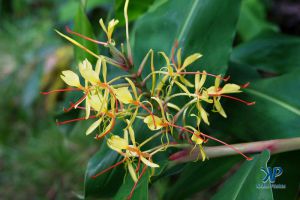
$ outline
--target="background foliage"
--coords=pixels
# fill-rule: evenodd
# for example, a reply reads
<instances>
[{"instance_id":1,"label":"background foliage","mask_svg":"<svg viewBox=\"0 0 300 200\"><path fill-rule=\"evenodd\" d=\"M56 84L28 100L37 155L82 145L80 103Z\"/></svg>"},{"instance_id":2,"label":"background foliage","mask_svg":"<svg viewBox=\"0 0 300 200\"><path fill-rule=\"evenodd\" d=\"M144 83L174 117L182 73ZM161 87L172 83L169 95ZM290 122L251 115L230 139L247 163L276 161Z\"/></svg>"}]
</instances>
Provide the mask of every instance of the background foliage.
<instances>
[{"instance_id":1,"label":"background foliage","mask_svg":"<svg viewBox=\"0 0 300 200\"><path fill-rule=\"evenodd\" d=\"M90 175L112 165L119 159L116 153L108 152L105 146L84 135L85 130L90 124L86 122L57 127L54 121L75 117L82 114L76 111L66 114L62 110L76 94L61 94L42 97L39 92L64 87L58 75L62 69L76 68L76 63L87 55L77 49L74 55L72 46L55 34L54 29L63 30L66 25L83 34L103 40L104 36L99 27L98 21L101 16L106 20L116 17L120 19L120 25L116 32L116 40L124 42L123 0L110 1L106 0L88 0L86 6L75 0L64 1L54 0L23 1L1 1L0 17L0 106L1 110L0 121L0 199L75 199L87 197L87 199L112 197L122 199L127 196L133 184L128 176L123 180L124 172L122 166L94 180L90 180ZM300 136L300 98L299 94L300 80L300 57L300 15L294 8L300 8L299 2L290 0L245 0L241 1L195 0L191 1L175 0L148 0L144 1L132 0L129 7L131 34L136 67L150 47L157 51L163 50L170 53L174 43L177 39L184 55L199 51L205 56L195 65L193 70L204 70L217 74L230 74L233 82L242 83L250 81L252 85L246 90L245 99L255 99L256 106L247 107L231 102L226 102L227 119L219 118L217 114L212 116L214 123L206 132L231 143L298 137ZM257 197L264 199L296 199L299 195L299 151L270 156L267 151L256 156L253 162L245 162L240 157L217 158L206 161L169 166L160 163L162 170L157 172L150 183L145 175L132 199L218 199L228 194L235 195L231 199L253 199ZM256 190L255 185L261 181L263 174L259 169L269 160L268 166L282 166L285 172L277 181L288 186L286 190ZM104 54L109 52L87 41L85 45ZM112 68L109 74L113 76L120 72ZM157 64L162 61L157 57Z\"/></svg>"}]
</instances>

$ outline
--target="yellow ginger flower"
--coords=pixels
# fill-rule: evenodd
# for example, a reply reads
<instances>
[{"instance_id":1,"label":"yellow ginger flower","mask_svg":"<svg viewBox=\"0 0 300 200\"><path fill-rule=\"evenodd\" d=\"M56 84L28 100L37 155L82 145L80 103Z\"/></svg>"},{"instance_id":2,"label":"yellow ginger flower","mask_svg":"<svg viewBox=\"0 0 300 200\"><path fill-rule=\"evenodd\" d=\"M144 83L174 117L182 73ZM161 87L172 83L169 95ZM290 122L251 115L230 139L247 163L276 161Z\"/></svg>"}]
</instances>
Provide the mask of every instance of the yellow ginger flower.
<instances>
[{"instance_id":1,"label":"yellow ginger flower","mask_svg":"<svg viewBox=\"0 0 300 200\"><path fill-rule=\"evenodd\" d=\"M214 106L217 112L221 113L219 114L226 118L227 116L220 102L221 96L224 94L234 93L238 93L242 91L240 91L240 86L235 84L231 84L229 83L224 85L224 87L222 88L218 87L220 86L220 81L222 81L218 78L216 78L215 81L215 85L208 88L207 91L208 95L213 97Z\"/></svg>"},{"instance_id":2,"label":"yellow ginger flower","mask_svg":"<svg viewBox=\"0 0 300 200\"><path fill-rule=\"evenodd\" d=\"M101 27L106 34L109 42L111 42L113 32L115 28L115 27L119 22L118 20L112 19L109 23L107 29L104 23L102 17L99 21Z\"/></svg>"},{"instance_id":3,"label":"yellow ginger flower","mask_svg":"<svg viewBox=\"0 0 300 200\"><path fill-rule=\"evenodd\" d=\"M152 130L156 130L160 129L164 127L163 120L160 118L154 115L155 116L148 115L150 116L145 117L144 119L144 123L146 123L149 129Z\"/></svg>"}]
</instances>

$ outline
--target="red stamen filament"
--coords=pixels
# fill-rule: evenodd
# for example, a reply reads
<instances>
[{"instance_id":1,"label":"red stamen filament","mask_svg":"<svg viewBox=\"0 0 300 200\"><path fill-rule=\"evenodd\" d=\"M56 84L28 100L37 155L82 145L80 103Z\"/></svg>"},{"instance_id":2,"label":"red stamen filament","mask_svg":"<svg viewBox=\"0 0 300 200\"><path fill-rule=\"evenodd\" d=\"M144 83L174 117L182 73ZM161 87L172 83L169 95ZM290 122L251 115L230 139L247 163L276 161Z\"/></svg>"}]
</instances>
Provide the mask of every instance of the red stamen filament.
<instances>
[{"instance_id":1,"label":"red stamen filament","mask_svg":"<svg viewBox=\"0 0 300 200\"><path fill-rule=\"evenodd\" d=\"M46 92L41 92L41 94L46 95L53 93L60 92L76 91L82 90L78 88L66 88L64 89L58 89Z\"/></svg>"},{"instance_id":2,"label":"red stamen filament","mask_svg":"<svg viewBox=\"0 0 300 200\"><path fill-rule=\"evenodd\" d=\"M138 164L135 171L137 173L139 171L141 162L140 155L139 157Z\"/></svg>"},{"instance_id":3,"label":"red stamen filament","mask_svg":"<svg viewBox=\"0 0 300 200\"><path fill-rule=\"evenodd\" d=\"M250 82L248 82L242 85L239 86L242 88L247 88L250 84Z\"/></svg>"},{"instance_id":4,"label":"red stamen filament","mask_svg":"<svg viewBox=\"0 0 300 200\"><path fill-rule=\"evenodd\" d=\"M90 177L94 179L110 170L118 166L123 163L125 163L123 162L127 159L125 157L124 159L109 167L97 174Z\"/></svg>"},{"instance_id":5,"label":"red stamen filament","mask_svg":"<svg viewBox=\"0 0 300 200\"><path fill-rule=\"evenodd\" d=\"M72 31L67 25L66 27L66 31L71 34L78 36L86 40L93 42L97 44L104 45L104 46L108 44L105 42L98 41L83 35L79 33Z\"/></svg>"},{"instance_id":6,"label":"red stamen filament","mask_svg":"<svg viewBox=\"0 0 300 200\"><path fill-rule=\"evenodd\" d=\"M201 132L200 131L200 135L201 135L208 138L218 142L226 146L227 146L235 151L244 157L248 160L252 160L253 159L249 157L244 154L239 150L233 146L222 141L216 138L205 134ZM167 123L167 124L176 128L178 128L185 131L190 133L202 139L199 135L196 134L192 131L186 128L179 126L175 124L169 123Z\"/></svg>"},{"instance_id":7,"label":"red stamen filament","mask_svg":"<svg viewBox=\"0 0 300 200\"><path fill-rule=\"evenodd\" d=\"M198 72L176 72L176 74L185 75L193 75L197 74L206 75L221 79L222 80L226 82L230 79L230 76L226 77L227 78L222 78L221 76L208 73Z\"/></svg>"},{"instance_id":8,"label":"red stamen filament","mask_svg":"<svg viewBox=\"0 0 300 200\"><path fill-rule=\"evenodd\" d=\"M252 105L256 104L254 103L256 102L248 102L238 98L226 95L218 95L220 96L231 99L241 102L249 106Z\"/></svg>"},{"instance_id":9,"label":"red stamen filament","mask_svg":"<svg viewBox=\"0 0 300 200\"><path fill-rule=\"evenodd\" d=\"M75 106L76 108L76 105L80 104L87 96L87 94L86 94L78 100L75 104L70 104L72 105L68 108L63 110L65 111L63 112L68 112L74 108Z\"/></svg>"},{"instance_id":10,"label":"red stamen filament","mask_svg":"<svg viewBox=\"0 0 300 200\"><path fill-rule=\"evenodd\" d=\"M137 181L134 185L128 197L126 198L129 200L131 199L135 189L136 188L139 181L146 171L147 167L147 165L145 165L142 170L141 174L139 176Z\"/></svg>"},{"instance_id":11,"label":"red stamen filament","mask_svg":"<svg viewBox=\"0 0 300 200\"><path fill-rule=\"evenodd\" d=\"M57 125L62 125L73 122L79 121L86 120L85 117L80 117L82 118L79 118L68 120L61 122L57 122ZM87 119L92 119L97 117L95 114L94 116L91 116Z\"/></svg>"}]
</instances>

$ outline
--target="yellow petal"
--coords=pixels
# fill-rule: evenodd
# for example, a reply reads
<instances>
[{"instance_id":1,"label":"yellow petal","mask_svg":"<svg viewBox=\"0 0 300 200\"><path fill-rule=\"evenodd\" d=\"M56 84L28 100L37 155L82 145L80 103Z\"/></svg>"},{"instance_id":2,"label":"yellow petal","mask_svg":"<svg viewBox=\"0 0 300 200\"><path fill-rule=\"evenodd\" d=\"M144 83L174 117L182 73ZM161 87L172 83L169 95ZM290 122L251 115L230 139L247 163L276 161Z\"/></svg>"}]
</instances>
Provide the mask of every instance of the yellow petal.
<instances>
[{"instance_id":1,"label":"yellow petal","mask_svg":"<svg viewBox=\"0 0 300 200\"><path fill-rule=\"evenodd\" d=\"M220 102L217 98L214 98L214 105L218 113L219 111L220 115L221 115L225 118L227 118L227 116Z\"/></svg>"},{"instance_id":2,"label":"yellow petal","mask_svg":"<svg viewBox=\"0 0 300 200\"><path fill-rule=\"evenodd\" d=\"M80 81L78 75L72 71L70 70L65 70L67 71L63 71L61 76L60 76L65 83L71 86L76 87L81 87Z\"/></svg>"},{"instance_id":3,"label":"yellow petal","mask_svg":"<svg viewBox=\"0 0 300 200\"><path fill-rule=\"evenodd\" d=\"M180 68L182 63L181 62L181 48L179 48L177 52L177 62L178 66L176 67Z\"/></svg>"},{"instance_id":4,"label":"yellow petal","mask_svg":"<svg viewBox=\"0 0 300 200\"><path fill-rule=\"evenodd\" d=\"M163 52L159 52L164 58L166 62L167 68L170 75L171 77L173 74L173 70L171 66L170 61L167 55Z\"/></svg>"},{"instance_id":5,"label":"yellow petal","mask_svg":"<svg viewBox=\"0 0 300 200\"><path fill-rule=\"evenodd\" d=\"M86 103L85 101L86 107L85 105L86 109L86 114L85 119L88 119L90 115L90 105L89 100L90 99L86 98Z\"/></svg>"},{"instance_id":6,"label":"yellow petal","mask_svg":"<svg viewBox=\"0 0 300 200\"><path fill-rule=\"evenodd\" d=\"M193 54L186 58L181 68L180 67L180 71L184 70L185 68L194 62L201 57L202 57L202 55L198 53L194 53L196 54Z\"/></svg>"},{"instance_id":7,"label":"yellow petal","mask_svg":"<svg viewBox=\"0 0 300 200\"><path fill-rule=\"evenodd\" d=\"M86 134L87 135L91 134L97 127L99 127L100 124L102 120L102 118L101 118L96 121L87 129Z\"/></svg>"},{"instance_id":8,"label":"yellow petal","mask_svg":"<svg viewBox=\"0 0 300 200\"><path fill-rule=\"evenodd\" d=\"M201 117L206 124L209 125L210 124L208 120L208 114L201 105L200 102L197 102L196 107L197 105L197 108L200 113Z\"/></svg>"},{"instance_id":9,"label":"yellow petal","mask_svg":"<svg viewBox=\"0 0 300 200\"><path fill-rule=\"evenodd\" d=\"M142 162L146 165L150 167L155 168L159 167L160 166L152 162L141 156L140 158Z\"/></svg>"},{"instance_id":10,"label":"yellow petal","mask_svg":"<svg viewBox=\"0 0 300 200\"><path fill-rule=\"evenodd\" d=\"M145 122L148 126L150 130L157 130L162 128L163 127L162 124L162 120L158 117L154 115L155 116L148 115L150 116L145 117L144 120L144 124ZM155 125L153 119L153 117L155 121ZM155 126L156 124L156 128Z\"/></svg>"},{"instance_id":11,"label":"yellow petal","mask_svg":"<svg viewBox=\"0 0 300 200\"><path fill-rule=\"evenodd\" d=\"M102 62L102 59L104 58L100 57L97 61L95 69L95 71L98 75L99 77L100 74Z\"/></svg>"},{"instance_id":12,"label":"yellow petal","mask_svg":"<svg viewBox=\"0 0 300 200\"><path fill-rule=\"evenodd\" d=\"M107 33L108 39L111 39L115 26L120 22L117 20L113 19L109 22L108 27Z\"/></svg>"},{"instance_id":13,"label":"yellow petal","mask_svg":"<svg viewBox=\"0 0 300 200\"><path fill-rule=\"evenodd\" d=\"M202 161L206 161L205 160L207 157L205 152L202 146L203 145L199 145L199 149L201 154L202 160Z\"/></svg>"},{"instance_id":14,"label":"yellow petal","mask_svg":"<svg viewBox=\"0 0 300 200\"><path fill-rule=\"evenodd\" d=\"M182 76L179 77L179 78L183 84L184 84L189 87L194 87L194 85Z\"/></svg>"},{"instance_id":15,"label":"yellow petal","mask_svg":"<svg viewBox=\"0 0 300 200\"><path fill-rule=\"evenodd\" d=\"M186 93L189 95L191 95L188 89L182 84L177 81L174 81L175 83L176 84Z\"/></svg>"},{"instance_id":16,"label":"yellow petal","mask_svg":"<svg viewBox=\"0 0 300 200\"><path fill-rule=\"evenodd\" d=\"M124 139L116 135L111 136L107 141L107 145L112 149L118 152L122 152L121 151L126 149L128 146L128 142Z\"/></svg>"},{"instance_id":17,"label":"yellow petal","mask_svg":"<svg viewBox=\"0 0 300 200\"><path fill-rule=\"evenodd\" d=\"M129 87L120 87L122 88L115 89L115 94L117 99L121 102L125 104L127 104L132 103L133 99L131 94L128 88Z\"/></svg>"},{"instance_id":18,"label":"yellow petal","mask_svg":"<svg viewBox=\"0 0 300 200\"><path fill-rule=\"evenodd\" d=\"M99 21L99 23L104 32L107 34L107 30L104 23L102 17Z\"/></svg>"},{"instance_id":19,"label":"yellow petal","mask_svg":"<svg viewBox=\"0 0 300 200\"><path fill-rule=\"evenodd\" d=\"M136 99L138 99L138 97L137 90L135 85L130 79L126 78L125 79L130 85L132 89L132 91Z\"/></svg>"},{"instance_id":20,"label":"yellow petal","mask_svg":"<svg viewBox=\"0 0 300 200\"><path fill-rule=\"evenodd\" d=\"M208 95L212 95L217 94L217 92L214 86L209 87L206 91L208 94Z\"/></svg>"},{"instance_id":21,"label":"yellow petal","mask_svg":"<svg viewBox=\"0 0 300 200\"><path fill-rule=\"evenodd\" d=\"M96 95L92 95L87 98L89 98L88 100L90 104L90 105L95 111L102 112L106 112L107 108L107 102L101 94L94 94Z\"/></svg>"},{"instance_id":22,"label":"yellow petal","mask_svg":"<svg viewBox=\"0 0 300 200\"><path fill-rule=\"evenodd\" d=\"M203 71L203 73L200 80L198 84L198 88L201 89L203 86L206 80L207 75L206 71Z\"/></svg>"},{"instance_id":23,"label":"yellow petal","mask_svg":"<svg viewBox=\"0 0 300 200\"><path fill-rule=\"evenodd\" d=\"M204 141L199 135L201 134L199 132L195 132L192 136L191 139L195 144L199 144L198 145L203 143Z\"/></svg>"},{"instance_id":24,"label":"yellow petal","mask_svg":"<svg viewBox=\"0 0 300 200\"><path fill-rule=\"evenodd\" d=\"M227 84L221 89L220 93L222 94L227 93L237 93L241 92L240 90L240 86L235 84Z\"/></svg>"},{"instance_id":25,"label":"yellow petal","mask_svg":"<svg viewBox=\"0 0 300 200\"><path fill-rule=\"evenodd\" d=\"M128 164L128 170L130 175L135 183L138 181L136 173L134 168L133 167L131 162L128 162L127 166Z\"/></svg>"}]
</instances>

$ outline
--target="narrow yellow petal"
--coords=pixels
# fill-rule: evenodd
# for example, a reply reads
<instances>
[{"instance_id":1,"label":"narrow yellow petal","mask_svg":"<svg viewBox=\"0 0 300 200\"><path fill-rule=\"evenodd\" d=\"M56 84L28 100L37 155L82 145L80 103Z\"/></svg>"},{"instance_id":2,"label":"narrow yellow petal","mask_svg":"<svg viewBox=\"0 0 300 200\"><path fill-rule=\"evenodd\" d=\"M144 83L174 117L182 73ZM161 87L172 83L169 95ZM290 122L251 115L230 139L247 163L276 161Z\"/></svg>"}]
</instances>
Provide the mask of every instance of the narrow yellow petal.
<instances>
[{"instance_id":1,"label":"narrow yellow petal","mask_svg":"<svg viewBox=\"0 0 300 200\"><path fill-rule=\"evenodd\" d=\"M185 68L194 62L201 57L202 57L202 55L198 53L196 53L191 55L185 59L183 64L181 68L180 67L180 71L184 70Z\"/></svg>"},{"instance_id":2,"label":"narrow yellow petal","mask_svg":"<svg viewBox=\"0 0 300 200\"><path fill-rule=\"evenodd\" d=\"M61 76L60 76L65 83L71 86L76 87L82 87L80 83L80 82L79 78L77 74L70 70L65 70L67 71L63 71Z\"/></svg>"},{"instance_id":3,"label":"narrow yellow petal","mask_svg":"<svg viewBox=\"0 0 300 200\"><path fill-rule=\"evenodd\" d=\"M179 78L183 84L184 84L188 87L194 87L194 85L182 76L179 77Z\"/></svg>"},{"instance_id":4,"label":"narrow yellow petal","mask_svg":"<svg viewBox=\"0 0 300 200\"><path fill-rule=\"evenodd\" d=\"M220 93L222 94L229 93L237 93L241 92L240 90L240 86L235 84L227 84L221 89Z\"/></svg>"},{"instance_id":5,"label":"narrow yellow petal","mask_svg":"<svg viewBox=\"0 0 300 200\"><path fill-rule=\"evenodd\" d=\"M225 118L227 118L227 116L220 102L217 98L214 98L214 105L216 109L220 114L221 115Z\"/></svg>"},{"instance_id":6,"label":"narrow yellow petal","mask_svg":"<svg viewBox=\"0 0 300 200\"><path fill-rule=\"evenodd\" d=\"M179 48L177 52L177 64L178 66L176 67L180 68L182 63L180 62L182 62L181 59L181 50L183 49Z\"/></svg>"},{"instance_id":7,"label":"narrow yellow petal","mask_svg":"<svg viewBox=\"0 0 300 200\"><path fill-rule=\"evenodd\" d=\"M97 127L99 127L100 124L102 120L102 118L101 118L96 121L87 129L86 134L87 135L91 134Z\"/></svg>"},{"instance_id":8,"label":"narrow yellow petal","mask_svg":"<svg viewBox=\"0 0 300 200\"><path fill-rule=\"evenodd\" d=\"M189 95L191 95L191 94L187 88L182 84L177 81L174 81L175 83L176 84L186 93Z\"/></svg>"},{"instance_id":9,"label":"narrow yellow petal","mask_svg":"<svg viewBox=\"0 0 300 200\"><path fill-rule=\"evenodd\" d=\"M99 23L105 33L107 34L108 32L102 18L99 20Z\"/></svg>"},{"instance_id":10,"label":"narrow yellow petal","mask_svg":"<svg viewBox=\"0 0 300 200\"><path fill-rule=\"evenodd\" d=\"M141 156L140 158L143 163L148 166L152 168L156 168L160 166L152 162Z\"/></svg>"},{"instance_id":11,"label":"narrow yellow petal","mask_svg":"<svg viewBox=\"0 0 300 200\"><path fill-rule=\"evenodd\" d=\"M126 149L128 147L128 143L125 139L120 137L116 135L114 135L112 136L107 141L107 143L110 148L118 152L122 152L121 151Z\"/></svg>"},{"instance_id":12,"label":"narrow yellow petal","mask_svg":"<svg viewBox=\"0 0 300 200\"><path fill-rule=\"evenodd\" d=\"M132 103L133 99L131 94L128 88L129 87L120 87L122 88L118 88L114 90L115 92L116 98L121 102L125 104L127 104Z\"/></svg>"},{"instance_id":13,"label":"narrow yellow petal","mask_svg":"<svg viewBox=\"0 0 300 200\"><path fill-rule=\"evenodd\" d=\"M130 175L135 183L139 180L138 179L135 171L133 167L131 162L129 162L127 163L128 167L128 170Z\"/></svg>"}]
</instances>

